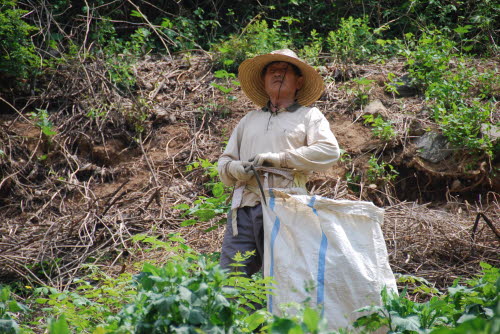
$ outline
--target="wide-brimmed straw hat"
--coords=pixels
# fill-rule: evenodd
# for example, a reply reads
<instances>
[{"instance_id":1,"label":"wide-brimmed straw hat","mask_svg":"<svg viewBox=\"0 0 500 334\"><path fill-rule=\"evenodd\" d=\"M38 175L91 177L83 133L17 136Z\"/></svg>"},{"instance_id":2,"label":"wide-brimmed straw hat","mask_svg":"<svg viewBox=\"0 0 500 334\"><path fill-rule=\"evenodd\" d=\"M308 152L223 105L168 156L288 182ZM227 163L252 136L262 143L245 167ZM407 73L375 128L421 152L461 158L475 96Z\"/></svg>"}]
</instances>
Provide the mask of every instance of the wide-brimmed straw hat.
<instances>
[{"instance_id":1,"label":"wide-brimmed straw hat","mask_svg":"<svg viewBox=\"0 0 500 334\"><path fill-rule=\"evenodd\" d=\"M322 94L324 89L324 83L322 78L314 68L303 61L291 50L287 49L280 49L267 54L257 56L243 61L239 67L238 79L245 94L256 104L261 107L265 106L269 100L269 97L265 90L262 76L262 72L265 66L272 62L279 61L291 63L299 68L304 78L304 82L302 87L297 93L297 99L298 103L304 106L308 106L318 100Z\"/></svg>"}]
</instances>

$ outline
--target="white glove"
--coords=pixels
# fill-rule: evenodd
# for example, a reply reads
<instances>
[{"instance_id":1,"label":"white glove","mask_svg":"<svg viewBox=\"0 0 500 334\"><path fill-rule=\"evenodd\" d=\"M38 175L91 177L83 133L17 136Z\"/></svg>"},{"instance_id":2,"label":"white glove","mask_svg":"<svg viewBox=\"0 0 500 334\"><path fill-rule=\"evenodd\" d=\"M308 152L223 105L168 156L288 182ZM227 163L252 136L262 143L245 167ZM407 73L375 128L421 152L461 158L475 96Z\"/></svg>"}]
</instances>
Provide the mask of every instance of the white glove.
<instances>
[{"instance_id":1,"label":"white glove","mask_svg":"<svg viewBox=\"0 0 500 334\"><path fill-rule=\"evenodd\" d=\"M251 171L250 167L252 164L251 162L243 161L232 161L228 163L228 165L227 170L230 175L237 180L242 181L247 181L251 179L253 175L252 171Z\"/></svg>"},{"instance_id":2,"label":"white glove","mask_svg":"<svg viewBox=\"0 0 500 334\"><path fill-rule=\"evenodd\" d=\"M249 160L253 162L254 166L266 166L277 167L281 167L281 164L280 153L273 153L270 152L266 153L262 153L258 154L253 158Z\"/></svg>"}]
</instances>

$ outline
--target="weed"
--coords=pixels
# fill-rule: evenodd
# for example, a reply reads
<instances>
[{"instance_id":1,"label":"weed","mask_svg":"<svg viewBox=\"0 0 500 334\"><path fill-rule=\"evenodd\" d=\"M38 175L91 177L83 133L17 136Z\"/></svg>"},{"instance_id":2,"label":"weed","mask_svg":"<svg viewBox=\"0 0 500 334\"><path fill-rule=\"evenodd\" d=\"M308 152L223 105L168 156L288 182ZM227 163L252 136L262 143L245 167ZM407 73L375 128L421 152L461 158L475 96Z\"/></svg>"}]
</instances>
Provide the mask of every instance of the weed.
<instances>
[{"instance_id":1,"label":"weed","mask_svg":"<svg viewBox=\"0 0 500 334\"><path fill-rule=\"evenodd\" d=\"M292 44L288 39L284 38L282 32L275 24L271 28L265 20L256 20L251 22L244 28L242 33L238 35L231 35L228 40L218 44L214 44L212 48L216 55L215 60L219 68L223 68L231 72L236 72L238 65L247 58L279 49L287 48Z\"/></svg>"},{"instance_id":2,"label":"weed","mask_svg":"<svg viewBox=\"0 0 500 334\"><path fill-rule=\"evenodd\" d=\"M390 72L389 72L387 78L388 76L388 82L385 82L384 85L384 90L389 93L391 93L393 97L400 94L399 93L397 87L398 86L404 85L404 82L396 80L396 76L394 73Z\"/></svg>"},{"instance_id":3,"label":"weed","mask_svg":"<svg viewBox=\"0 0 500 334\"><path fill-rule=\"evenodd\" d=\"M320 36L318 32L314 29L312 29L309 44L304 45L303 49L299 50L299 56L306 61L309 65L320 65L320 61L319 56L323 48L324 38Z\"/></svg>"},{"instance_id":4,"label":"weed","mask_svg":"<svg viewBox=\"0 0 500 334\"><path fill-rule=\"evenodd\" d=\"M49 116L47 110L35 108L37 112L31 112L29 115L31 120L33 120L38 127L39 127L43 134L49 138L57 133L54 129L53 123L49 120Z\"/></svg>"},{"instance_id":5,"label":"weed","mask_svg":"<svg viewBox=\"0 0 500 334\"><path fill-rule=\"evenodd\" d=\"M46 314L60 318L63 317L70 327L80 333L90 333L101 324L105 322L107 318L115 314L123 305L131 300L136 293L134 288L131 284L132 275L128 274L122 274L117 277L112 277L97 269L93 268L90 274L82 278L73 280L74 288L72 292L66 291L58 291L57 289L49 287L41 287L34 290L34 296L37 296L36 303L43 306L41 310ZM37 318L34 323L36 324L42 318Z\"/></svg>"},{"instance_id":6,"label":"weed","mask_svg":"<svg viewBox=\"0 0 500 334\"><path fill-rule=\"evenodd\" d=\"M27 308L23 304L19 303L11 297L10 288L7 286L0 285L0 333L14 334L21 333L21 329L16 321L16 315L20 312L26 312Z\"/></svg>"},{"instance_id":7,"label":"weed","mask_svg":"<svg viewBox=\"0 0 500 334\"><path fill-rule=\"evenodd\" d=\"M468 281L467 286L459 285L457 281L448 290L448 294L431 298L428 302L422 303L414 302L406 298L406 287L400 294L384 289L381 294L383 304L379 306L371 306L360 309L359 312L366 311L372 313L361 317L354 323L354 327L363 328L369 331L376 330L386 325L391 333L431 333L447 334L456 333L496 333L500 327L500 296L499 292L500 284L500 270L482 262L483 272L478 278Z\"/></svg>"},{"instance_id":8,"label":"weed","mask_svg":"<svg viewBox=\"0 0 500 334\"><path fill-rule=\"evenodd\" d=\"M3 0L0 5L0 50L2 50L0 54L0 72L11 76L26 79L32 75L39 58L36 54L35 49L30 37L37 29L37 28L25 22L22 17L29 12L26 10L17 9L17 0Z\"/></svg>"},{"instance_id":9,"label":"weed","mask_svg":"<svg viewBox=\"0 0 500 334\"><path fill-rule=\"evenodd\" d=\"M200 167L205 169L205 174L211 179L206 184L210 191L213 197L200 196L193 202L191 206L185 203L181 203L173 208L183 211L182 217L191 217L181 223L181 226L188 226L203 222L209 221L217 217L219 217L217 222L211 227L205 230L206 233L213 230L224 224L227 220L224 216L228 211L230 206L228 202L230 194L230 188L225 186L218 178L217 163L212 163L205 159L198 159L200 160L187 166L186 171L190 172L195 169Z\"/></svg>"},{"instance_id":10,"label":"weed","mask_svg":"<svg viewBox=\"0 0 500 334\"><path fill-rule=\"evenodd\" d=\"M456 146L471 149L476 152L486 152L490 157L495 154L493 140L486 135L481 135L481 126L491 124L490 118L493 113L494 101L480 101L491 94L491 85L481 85L485 88L479 98L473 98L469 97L473 82L473 78L477 76L477 71L469 67L463 58L458 57L456 53L457 49L454 42L446 38L438 31L422 34L413 52L407 49L403 52L406 56L410 75L425 91L425 95L433 113L433 117L449 141ZM456 64L456 69L451 68L452 59Z\"/></svg>"},{"instance_id":11,"label":"weed","mask_svg":"<svg viewBox=\"0 0 500 334\"><path fill-rule=\"evenodd\" d=\"M222 116L225 117L229 112L228 103L234 101L237 99L234 95L230 95L234 88L234 86L240 86L240 83L236 80L236 76L234 73L230 73L223 69L221 70L217 70L214 74L215 78L220 79L225 83L223 84L219 84L213 81L210 85L216 88L222 92L225 100L225 104L222 108Z\"/></svg>"},{"instance_id":12,"label":"weed","mask_svg":"<svg viewBox=\"0 0 500 334\"><path fill-rule=\"evenodd\" d=\"M356 172L347 171L345 175L346 177L346 181L348 185L349 189L350 189L356 193L359 193L360 191L360 187L361 177L360 175L355 173Z\"/></svg>"},{"instance_id":13,"label":"weed","mask_svg":"<svg viewBox=\"0 0 500 334\"><path fill-rule=\"evenodd\" d=\"M380 115L375 116L371 114L363 116L364 120L364 124L370 124L372 127L372 131L374 135L385 141L389 141L394 138L396 134L392 126L392 122L384 120L382 116Z\"/></svg>"},{"instance_id":14,"label":"weed","mask_svg":"<svg viewBox=\"0 0 500 334\"><path fill-rule=\"evenodd\" d=\"M367 181L371 183L377 183L378 181L387 182L393 181L399 174L395 168L392 165L382 161L383 162L379 163L377 158L373 155L368 162L368 168L366 173Z\"/></svg>"},{"instance_id":15,"label":"weed","mask_svg":"<svg viewBox=\"0 0 500 334\"><path fill-rule=\"evenodd\" d=\"M337 30L329 32L326 43L330 51L340 63L345 64L367 60L374 47L372 30L368 25L368 18L366 17L354 19L352 16L347 19L341 18L340 26Z\"/></svg>"}]
</instances>

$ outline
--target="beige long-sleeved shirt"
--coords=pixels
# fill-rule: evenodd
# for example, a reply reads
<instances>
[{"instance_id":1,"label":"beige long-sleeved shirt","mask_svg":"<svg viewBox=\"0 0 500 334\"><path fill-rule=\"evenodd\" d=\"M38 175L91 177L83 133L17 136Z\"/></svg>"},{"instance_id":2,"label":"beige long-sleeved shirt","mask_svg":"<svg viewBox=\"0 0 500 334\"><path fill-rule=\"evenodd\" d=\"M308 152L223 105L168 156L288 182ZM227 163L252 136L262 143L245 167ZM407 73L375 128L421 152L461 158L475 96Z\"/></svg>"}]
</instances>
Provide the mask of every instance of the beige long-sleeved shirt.
<instances>
[{"instance_id":1,"label":"beige long-sleeved shirt","mask_svg":"<svg viewBox=\"0 0 500 334\"><path fill-rule=\"evenodd\" d=\"M272 152L279 153L282 167L294 169L297 174L307 175L314 171L322 171L331 167L339 157L340 151L337 141L330 129L329 123L321 112L316 108L305 107L295 104L284 111L276 113L269 112L266 108L252 111L242 118L233 132L223 153L219 159L218 169L221 180L228 186L240 185L227 171L227 164L235 160L247 161L260 153ZM248 183L249 187L244 190L240 207L253 206L260 202L260 195L251 190L257 185L255 179L251 179ZM276 188L286 188L294 186L293 182L279 175L271 174L268 179L269 187Z\"/></svg>"}]
</instances>

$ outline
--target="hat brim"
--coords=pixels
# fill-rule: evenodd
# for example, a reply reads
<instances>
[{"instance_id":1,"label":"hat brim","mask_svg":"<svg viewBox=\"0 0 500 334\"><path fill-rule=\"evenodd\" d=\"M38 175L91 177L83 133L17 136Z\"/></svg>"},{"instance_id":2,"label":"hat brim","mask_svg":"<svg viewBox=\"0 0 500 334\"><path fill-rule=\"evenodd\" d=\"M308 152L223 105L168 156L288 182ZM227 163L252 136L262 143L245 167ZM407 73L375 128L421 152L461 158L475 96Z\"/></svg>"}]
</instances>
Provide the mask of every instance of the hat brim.
<instances>
[{"instance_id":1,"label":"hat brim","mask_svg":"<svg viewBox=\"0 0 500 334\"><path fill-rule=\"evenodd\" d=\"M318 100L321 96L324 90L324 83L322 78L316 70L311 66L296 58L280 54L265 54L243 61L239 67L238 76L242 89L249 99L262 108L269 101L269 97L265 90L262 76L262 72L265 66L270 63L276 61L281 61L291 63L299 68L304 79L304 83L302 87L297 93L297 99L298 103L304 106L308 106Z\"/></svg>"}]
</instances>

